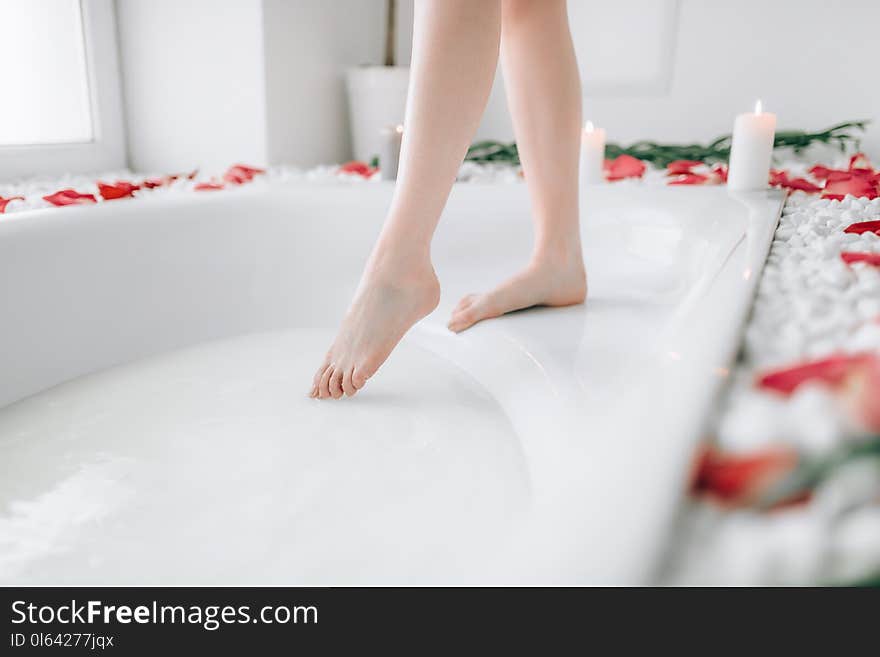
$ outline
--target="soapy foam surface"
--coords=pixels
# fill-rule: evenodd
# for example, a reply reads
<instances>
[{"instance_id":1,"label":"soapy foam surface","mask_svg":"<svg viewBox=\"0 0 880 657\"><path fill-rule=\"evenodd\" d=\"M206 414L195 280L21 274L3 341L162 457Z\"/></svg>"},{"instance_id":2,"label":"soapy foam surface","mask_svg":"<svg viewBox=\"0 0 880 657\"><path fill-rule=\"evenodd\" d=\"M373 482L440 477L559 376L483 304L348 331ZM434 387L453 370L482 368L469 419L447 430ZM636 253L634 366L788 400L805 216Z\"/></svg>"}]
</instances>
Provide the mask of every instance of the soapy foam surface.
<instances>
[{"instance_id":1,"label":"soapy foam surface","mask_svg":"<svg viewBox=\"0 0 880 657\"><path fill-rule=\"evenodd\" d=\"M529 483L518 440L503 412L489 394L454 365L404 340L380 372L357 397L338 402L311 400L305 395L316 363L332 336L329 331L293 330L216 341L124 365L59 386L0 410L0 583L287 584L438 582L456 574L467 577L468 565L492 554L528 503Z\"/></svg>"}]
</instances>

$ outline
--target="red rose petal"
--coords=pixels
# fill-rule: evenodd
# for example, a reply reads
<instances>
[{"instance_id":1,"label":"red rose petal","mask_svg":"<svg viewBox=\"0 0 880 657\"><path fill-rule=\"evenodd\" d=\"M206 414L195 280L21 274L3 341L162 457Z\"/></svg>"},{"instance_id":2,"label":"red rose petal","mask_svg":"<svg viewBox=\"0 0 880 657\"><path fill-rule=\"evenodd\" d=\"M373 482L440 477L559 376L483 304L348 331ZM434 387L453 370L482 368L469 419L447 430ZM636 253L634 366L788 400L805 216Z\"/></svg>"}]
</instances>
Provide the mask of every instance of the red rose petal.
<instances>
[{"instance_id":1,"label":"red rose petal","mask_svg":"<svg viewBox=\"0 0 880 657\"><path fill-rule=\"evenodd\" d=\"M840 254L842 260L847 264L859 263L860 262L871 266L880 267L880 253L860 252L843 252Z\"/></svg>"},{"instance_id":2,"label":"red rose petal","mask_svg":"<svg viewBox=\"0 0 880 657\"><path fill-rule=\"evenodd\" d=\"M103 199L108 200L112 200L121 198L132 197L134 192L140 189L140 186L126 181L118 181L112 184L106 184L99 181L97 184L99 192Z\"/></svg>"},{"instance_id":3,"label":"red rose petal","mask_svg":"<svg viewBox=\"0 0 880 657\"><path fill-rule=\"evenodd\" d=\"M199 172L199 169L195 169L190 172L191 173L186 174L186 178L189 180L194 180L197 176ZM172 180L175 180L180 176L176 175L172 177Z\"/></svg>"},{"instance_id":4,"label":"red rose petal","mask_svg":"<svg viewBox=\"0 0 880 657\"><path fill-rule=\"evenodd\" d=\"M14 196L7 198L0 196L0 214L5 213L6 208L9 203L14 200L25 200L25 198L21 196Z\"/></svg>"},{"instance_id":5,"label":"red rose petal","mask_svg":"<svg viewBox=\"0 0 880 657\"><path fill-rule=\"evenodd\" d=\"M141 184L144 188L151 189L155 188L160 187L166 184L171 181L166 177L154 177L143 180Z\"/></svg>"},{"instance_id":6,"label":"red rose petal","mask_svg":"<svg viewBox=\"0 0 880 657\"><path fill-rule=\"evenodd\" d=\"M669 185L695 185L704 184L709 180L709 176L695 173L686 173L678 176L674 179L668 182Z\"/></svg>"},{"instance_id":7,"label":"red rose petal","mask_svg":"<svg viewBox=\"0 0 880 657\"><path fill-rule=\"evenodd\" d=\"M760 388L777 392L787 396L791 394L801 385L808 382L820 382L835 388L844 382L846 378L867 362L871 354L839 354L813 361L802 362L782 369L771 371L759 376L756 381L756 385Z\"/></svg>"},{"instance_id":8,"label":"red rose petal","mask_svg":"<svg viewBox=\"0 0 880 657\"><path fill-rule=\"evenodd\" d=\"M92 204L98 202L93 194L81 194L72 189L64 189L49 195L43 197L43 199L55 206L63 206L85 204Z\"/></svg>"},{"instance_id":9,"label":"red rose petal","mask_svg":"<svg viewBox=\"0 0 880 657\"><path fill-rule=\"evenodd\" d=\"M859 152L851 156L849 163L849 170L852 171L856 169L862 169L873 170L872 165L867 155L861 152Z\"/></svg>"},{"instance_id":10,"label":"red rose petal","mask_svg":"<svg viewBox=\"0 0 880 657\"><path fill-rule=\"evenodd\" d=\"M849 180L854 177L852 171L832 170L828 172L828 173L825 179L828 182L834 182L845 181Z\"/></svg>"},{"instance_id":11,"label":"red rose petal","mask_svg":"<svg viewBox=\"0 0 880 657\"><path fill-rule=\"evenodd\" d=\"M721 183L726 183L728 179L728 168L722 164L716 164L712 169L712 173L718 178Z\"/></svg>"},{"instance_id":12,"label":"red rose petal","mask_svg":"<svg viewBox=\"0 0 880 657\"><path fill-rule=\"evenodd\" d=\"M253 167L239 163L234 165L233 164L233 168L237 168L253 176L266 173L266 170L258 167Z\"/></svg>"},{"instance_id":13,"label":"red rose petal","mask_svg":"<svg viewBox=\"0 0 880 657\"><path fill-rule=\"evenodd\" d=\"M798 454L793 450L781 447L774 447L747 455L727 454L713 448L707 448L700 457L693 486L694 492L708 495L728 504L742 505L757 501L783 477L794 470L798 463Z\"/></svg>"},{"instance_id":14,"label":"red rose petal","mask_svg":"<svg viewBox=\"0 0 880 657\"><path fill-rule=\"evenodd\" d=\"M705 164L701 161L689 160L677 160L669 163L667 166L667 175L671 176L692 173L692 169L696 167Z\"/></svg>"},{"instance_id":15,"label":"red rose petal","mask_svg":"<svg viewBox=\"0 0 880 657\"><path fill-rule=\"evenodd\" d=\"M252 181L256 174L264 174L265 170L241 164L237 164L230 167L224 174L223 179L228 182L235 184L243 184Z\"/></svg>"},{"instance_id":16,"label":"red rose petal","mask_svg":"<svg viewBox=\"0 0 880 657\"><path fill-rule=\"evenodd\" d=\"M644 174L646 170L646 165L642 160L626 154L622 154L613 160L606 161L605 165L606 179L609 181L615 181L630 178L641 178Z\"/></svg>"},{"instance_id":17,"label":"red rose petal","mask_svg":"<svg viewBox=\"0 0 880 657\"><path fill-rule=\"evenodd\" d=\"M828 176L833 170L823 165L815 165L807 172L817 180L825 180Z\"/></svg>"},{"instance_id":18,"label":"red rose petal","mask_svg":"<svg viewBox=\"0 0 880 657\"><path fill-rule=\"evenodd\" d=\"M772 186L783 186L789 182L788 173L783 170L779 170L771 169L769 173L769 184Z\"/></svg>"},{"instance_id":19,"label":"red rose petal","mask_svg":"<svg viewBox=\"0 0 880 657\"><path fill-rule=\"evenodd\" d=\"M789 189L803 191L809 193L817 193L822 191L823 189L804 178L795 178L788 180L780 186Z\"/></svg>"},{"instance_id":20,"label":"red rose petal","mask_svg":"<svg viewBox=\"0 0 880 657\"><path fill-rule=\"evenodd\" d=\"M862 233L871 232L880 235L880 221L874 220L870 221L859 222L852 224L845 229L844 228L844 233L862 234Z\"/></svg>"},{"instance_id":21,"label":"red rose petal","mask_svg":"<svg viewBox=\"0 0 880 657\"><path fill-rule=\"evenodd\" d=\"M350 161L340 166L338 172L341 173L359 175L366 178L370 177L378 170L371 167L367 164L361 161Z\"/></svg>"},{"instance_id":22,"label":"red rose petal","mask_svg":"<svg viewBox=\"0 0 880 657\"><path fill-rule=\"evenodd\" d=\"M215 191L224 189L224 185L219 183L209 182L202 182L197 184L192 188L196 191Z\"/></svg>"},{"instance_id":23,"label":"red rose petal","mask_svg":"<svg viewBox=\"0 0 880 657\"><path fill-rule=\"evenodd\" d=\"M825 198L841 200L847 195L852 195L856 197L864 197L871 199L878 197L877 185L873 180L852 174L848 174L848 178L843 178L827 179L822 195Z\"/></svg>"}]
</instances>

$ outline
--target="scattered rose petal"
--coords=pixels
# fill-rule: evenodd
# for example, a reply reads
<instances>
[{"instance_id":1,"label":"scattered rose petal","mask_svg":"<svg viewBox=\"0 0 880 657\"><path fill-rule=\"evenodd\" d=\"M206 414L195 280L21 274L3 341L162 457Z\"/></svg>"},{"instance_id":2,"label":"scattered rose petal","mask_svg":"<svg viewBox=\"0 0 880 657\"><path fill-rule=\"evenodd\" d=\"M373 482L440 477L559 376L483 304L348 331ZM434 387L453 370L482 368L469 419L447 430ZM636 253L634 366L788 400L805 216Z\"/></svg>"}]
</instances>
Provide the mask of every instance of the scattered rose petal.
<instances>
[{"instance_id":1,"label":"scattered rose petal","mask_svg":"<svg viewBox=\"0 0 880 657\"><path fill-rule=\"evenodd\" d=\"M859 353L861 354L838 354L818 360L803 362L777 370L770 371L759 376L756 381L756 385L760 388L780 393L787 396L791 394L801 385L808 382L820 382L832 387L838 387L845 381L847 377L853 374L871 358L871 354Z\"/></svg>"},{"instance_id":2,"label":"scattered rose petal","mask_svg":"<svg viewBox=\"0 0 880 657\"><path fill-rule=\"evenodd\" d=\"M188 180L194 180L197 176L199 172L198 168L193 170L189 173L185 175ZM173 180L177 179L179 176L175 175L177 176L173 176Z\"/></svg>"},{"instance_id":3,"label":"scattered rose petal","mask_svg":"<svg viewBox=\"0 0 880 657\"><path fill-rule=\"evenodd\" d=\"M43 197L43 199L55 206L62 206L86 204L92 204L97 202L96 196L89 194L81 194L72 189L65 189Z\"/></svg>"},{"instance_id":4,"label":"scattered rose petal","mask_svg":"<svg viewBox=\"0 0 880 657\"><path fill-rule=\"evenodd\" d=\"M872 199L878 197L877 185L873 180L852 174L848 174L849 178L831 179L827 179L822 195L823 198L835 200L842 200L847 195Z\"/></svg>"},{"instance_id":5,"label":"scattered rose petal","mask_svg":"<svg viewBox=\"0 0 880 657\"><path fill-rule=\"evenodd\" d=\"M853 172L849 171L837 170L830 170L825 178L826 182L834 182L847 181L853 178L854 176Z\"/></svg>"},{"instance_id":6,"label":"scattered rose petal","mask_svg":"<svg viewBox=\"0 0 880 657\"><path fill-rule=\"evenodd\" d=\"M781 185L783 188L803 191L809 193L817 193L822 191L822 188L816 185L804 178L793 178L795 179L790 179Z\"/></svg>"},{"instance_id":7,"label":"scattered rose petal","mask_svg":"<svg viewBox=\"0 0 880 657\"><path fill-rule=\"evenodd\" d=\"M693 489L695 493L705 495L727 505L744 506L758 503L789 474L795 470L799 461L798 455L793 449L782 447L773 447L747 455L723 453L715 448L709 447L704 450L699 459ZM801 490L796 495L802 497Z\"/></svg>"},{"instance_id":8,"label":"scattered rose petal","mask_svg":"<svg viewBox=\"0 0 880 657\"><path fill-rule=\"evenodd\" d=\"M846 233L860 234L870 232L880 235L880 221L876 220L871 221L857 222L847 227L844 231Z\"/></svg>"},{"instance_id":9,"label":"scattered rose petal","mask_svg":"<svg viewBox=\"0 0 880 657\"><path fill-rule=\"evenodd\" d=\"M779 170L771 169L769 173L769 184L772 186L782 186L788 183L789 180L787 172L783 170Z\"/></svg>"},{"instance_id":10,"label":"scattered rose petal","mask_svg":"<svg viewBox=\"0 0 880 657\"><path fill-rule=\"evenodd\" d=\"M728 167L722 164L717 164L712 167L712 173L718 178L720 183L726 183L728 179Z\"/></svg>"},{"instance_id":11,"label":"scattered rose petal","mask_svg":"<svg viewBox=\"0 0 880 657\"><path fill-rule=\"evenodd\" d=\"M696 173L684 173L669 181L668 185L697 185L704 184L709 180L709 176Z\"/></svg>"},{"instance_id":12,"label":"scattered rose petal","mask_svg":"<svg viewBox=\"0 0 880 657\"><path fill-rule=\"evenodd\" d=\"M163 186L171 182L169 175L162 177L154 177L143 180L141 184L143 188L151 189Z\"/></svg>"},{"instance_id":13,"label":"scattered rose petal","mask_svg":"<svg viewBox=\"0 0 880 657\"><path fill-rule=\"evenodd\" d=\"M132 197L134 192L140 189L140 186L126 181L118 181L112 184L106 184L99 181L97 184L101 197L106 200L112 200L129 197Z\"/></svg>"},{"instance_id":14,"label":"scattered rose petal","mask_svg":"<svg viewBox=\"0 0 880 657\"><path fill-rule=\"evenodd\" d=\"M14 196L7 198L0 196L0 214L5 213L6 208L9 203L14 200L25 200L25 198L21 196Z\"/></svg>"},{"instance_id":15,"label":"scattered rose petal","mask_svg":"<svg viewBox=\"0 0 880 657\"><path fill-rule=\"evenodd\" d=\"M616 181L628 178L641 178L644 174L646 170L646 165L642 160L626 154L622 154L613 160L605 160L604 167L607 181Z\"/></svg>"},{"instance_id":16,"label":"scattered rose petal","mask_svg":"<svg viewBox=\"0 0 880 657\"><path fill-rule=\"evenodd\" d=\"M828 176L833 170L823 165L814 165L808 172L812 177L818 180L825 180Z\"/></svg>"},{"instance_id":17,"label":"scattered rose petal","mask_svg":"<svg viewBox=\"0 0 880 657\"><path fill-rule=\"evenodd\" d=\"M196 191L215 191L224 189L224 185L219 183L213 182L202 182L197 184L192 188Z\"/></svg>"},{"instance_id":18,"label":"scattered rose petal","mask_svg":"<svg viewBox=\"0 0 880 657\"><path fill-rule=\"evenodd\" d=\"M866 154L859 152L851 156L849 163L849 170L862 169L873 170L872 164Z\"/></svg>"},{"instance_id":19,"label":"scattered rose petal","mask_svg":"<svg viewBox=\"0 0 880 657\"><path fill-rule=\"evenodd\" d=\"M843 252L840 254L842 260L847 264L859 263L859 262L876 267L880 267L880 253L860 252Z\"/></svg>"},{"instance_id":20,"label":"scattered rose petal","mask_svg":"<svg viewBox=\"0 0 880 657\"><path fill-rule=\"evenodd\" d=\"M769 184L772 186L781 187L785 189L798 190L804 191L810 193L815 193L823 190L804 178L790 178L788 172L783 170L776 170L774 169L770 171Z\"/></svg>"},{"instance_id":21,"label":"scattered rose petal","mask_svg":"<svg viewBox=\"0 0 880 657\"><path fill-rule=\"evenodd\" d=\"M167 174L162 176L154 177L142 181L141 186L145 188L151 189L170 185L182 177L180 174Z\"/></svg>"},{"instance_id":22,"label":"scattered rose petal","mask_svg":"<svg viewBox=\"0 0 880 657\"><path fill-rule=\"evenodd\" d=\"M705 164L701 161L689 160L676 160L667 164L667 175L671 176L692 173L692 169L696 167Z\"/></svg>"},{"instance_id":23,"label":"scattered rose petal","mask_svg":"<svg viewBox=\"0 0 880 657\"><path fill-rule=\"evenodd\" d=\"M378 169L371 167L367 164L361 161L351 161L344 164L339 167L339 173L359 175L366 178L371 177Z\"/></svg>"},{"instance_id":24,"label":"scattered rose petal","mask_svg":"<svg viewBox=\"0 0 880 657\"><path fill-rule=\"evenodd\" d=\"M228 169L223 175L223 179L227 182L235 184L244 184L250 182L257 175L266 173L264 169L256 168L241 164L235 164Z\"/></svg>"}]
</instances>

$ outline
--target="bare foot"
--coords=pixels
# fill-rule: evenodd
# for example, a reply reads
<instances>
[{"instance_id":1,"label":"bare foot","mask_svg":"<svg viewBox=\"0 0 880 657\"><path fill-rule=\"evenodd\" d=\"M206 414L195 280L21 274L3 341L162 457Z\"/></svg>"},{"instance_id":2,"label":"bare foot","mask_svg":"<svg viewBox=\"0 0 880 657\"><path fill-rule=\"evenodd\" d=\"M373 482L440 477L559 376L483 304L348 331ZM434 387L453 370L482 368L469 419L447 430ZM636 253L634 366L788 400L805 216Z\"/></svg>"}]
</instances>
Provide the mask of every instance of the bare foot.
<instances>
[{"instance_id":1,"label":"bare foot","mask_svg":"<svg viewBox=\"0 0 880 657\"><path fill-rule=\"evenodd\" d=\"M439 301L440 290L438 281L431 265L427 262L426 266L395 271L393 267L375 268L366 272L333 344L315 375L310 397L338 399L344 395L353 396L378 369L411 326L435 309Z\"/></svg>"},{"instance_id":2,"label":"bare foot","mask_svg":"<svg viewBox=\"0 0 880 657\"><path fill-rule=\"evenodd\" d=\"M467 295L458 304L453 311L447 328L455 332L460 332L485 319L494 318L509 312L538 305L551 306L565 306L583 303L586 297L587 286L584 266L580 257L563 260L534 260L529 266L488 293Z\"/></svg>"}]
</instances>

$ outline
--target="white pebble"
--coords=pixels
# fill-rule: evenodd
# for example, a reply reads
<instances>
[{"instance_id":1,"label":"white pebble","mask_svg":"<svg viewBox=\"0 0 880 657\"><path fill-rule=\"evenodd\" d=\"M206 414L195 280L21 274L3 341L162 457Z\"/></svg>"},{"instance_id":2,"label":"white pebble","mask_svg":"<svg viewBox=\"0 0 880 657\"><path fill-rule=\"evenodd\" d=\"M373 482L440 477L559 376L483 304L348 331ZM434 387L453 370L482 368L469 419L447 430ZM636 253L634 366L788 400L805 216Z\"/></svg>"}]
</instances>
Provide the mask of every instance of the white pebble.
<instances>
[{"instance_id":1,"label":"white pebble","mask_svg":"<svg viewBox=\"0 0 880 657\"><path fill-rule=\"evenodd\" d=\"M827 453L841 442L846 424L840 414L835 398L827 387L819 384L803 384L795 391L787 407L785 431L788 440L798 445L808 453L817 454Z\"/></svg>"}]
</instances>

